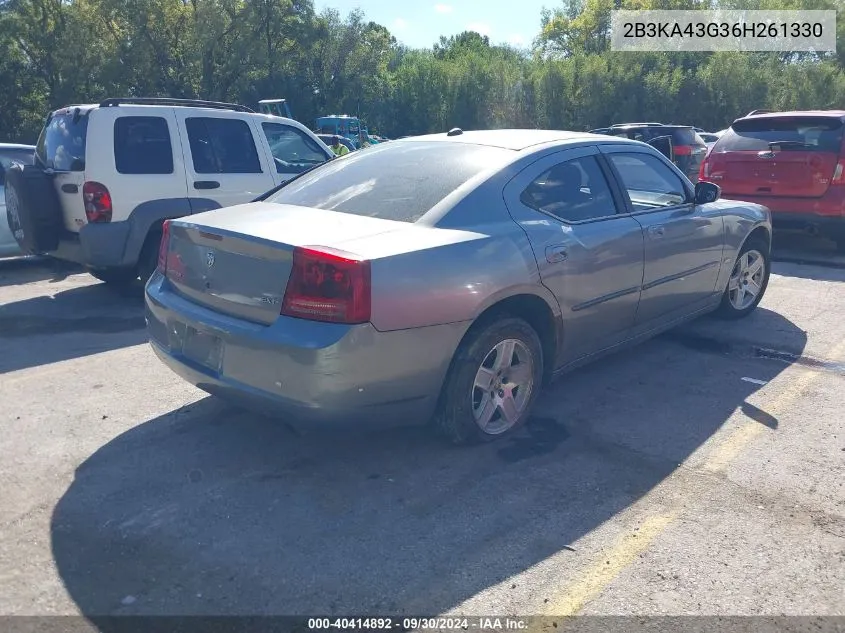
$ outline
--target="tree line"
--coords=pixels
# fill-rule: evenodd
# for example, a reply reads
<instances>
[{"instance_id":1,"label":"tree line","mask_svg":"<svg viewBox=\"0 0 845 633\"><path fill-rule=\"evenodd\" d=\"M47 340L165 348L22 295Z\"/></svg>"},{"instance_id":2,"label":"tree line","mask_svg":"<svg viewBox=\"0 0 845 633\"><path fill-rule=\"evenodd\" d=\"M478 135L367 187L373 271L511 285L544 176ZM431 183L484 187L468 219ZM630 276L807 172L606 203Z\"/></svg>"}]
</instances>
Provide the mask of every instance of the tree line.
<instances>
[{"instance_id":1,"label":"tree line","mask_svg":"<svg viewBox=\"0 0 845 633\"><path fill-rule=\"evenodd\" d=\"M410 49L398 42L385 26L369 21L361 10L344 16L333 10L316 13L312 0L0 0L0 142L34 142L50 109L117 96L160 96L228 101L253 106L262 98L286 97L297 119L312 127L317 116L336 113L358 114L374 132L391 137L446 130L455 126L467 129L508 127L586 130L615 122L653 120L694 125L717 131L752 109L845 108L845 11L839 11L837 54L732 53L634 53L609 50L610 13L613 9L700 8L707 6L765 9L837 9L842 0L568 0L538 16L538 34L530 50L495 44L474 31L441 39L429 49Z\"/></svg>"}]
</instances>

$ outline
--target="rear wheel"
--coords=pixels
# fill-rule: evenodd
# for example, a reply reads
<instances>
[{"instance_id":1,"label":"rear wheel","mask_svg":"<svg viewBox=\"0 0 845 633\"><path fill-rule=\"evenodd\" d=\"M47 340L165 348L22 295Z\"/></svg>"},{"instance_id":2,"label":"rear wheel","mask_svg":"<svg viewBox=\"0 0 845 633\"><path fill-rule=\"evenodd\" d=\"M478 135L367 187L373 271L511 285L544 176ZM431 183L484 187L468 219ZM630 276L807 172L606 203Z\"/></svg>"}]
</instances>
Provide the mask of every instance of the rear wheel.
<instances>
[{"instance_id":1,"label":"rear wheel","mask_svg":"<svg viewBox=\"0 0 845 633\"><path fill-rule=\"evenodd\" d=\"M745 317L753 311L762 299L768 284L770 273L770 264L769 249L763 240L751 239L743 246L732 269L728 284L716 315L726 319L737 319Z\"/></svg>"},{"instance_id":2,"label":"rear wheel","mask_svg":"<svg viewBox=\"0 0 845 633\"><path fill-rule=\"evenodd\" d=\"M147 237L141 252L138 264L138 271L141 281L145 284L155 271L158 265L158 253L162 235L160 231L152 231Z\"/></svg>"},{"instance_id":3,"label":"rear wheel","mask_svg":"<svg viewBox=\"0 0 845 633\"><path fill-rule=\"evenodd\" d=\"M117 285L124 285L132 283L138 279L138 271L134 268L114 267L112 268L106 268L88 269L88 272L95 278L108 284Z\"/></svg>"},{"instance_id":4,"label":"rear wheel","mask_svg":"<svg viewBox=\"0 0 845 633\"><path fill-rule=\"evenodd\" d=\"M470 333L456 353L446 379L435 420L438 431L454 444L466 444L493 440L506 435L526 422L541 385L543 372L542 348L538 335L528 323L519 318L503 317Z\"/></svg>"}]
</instances>

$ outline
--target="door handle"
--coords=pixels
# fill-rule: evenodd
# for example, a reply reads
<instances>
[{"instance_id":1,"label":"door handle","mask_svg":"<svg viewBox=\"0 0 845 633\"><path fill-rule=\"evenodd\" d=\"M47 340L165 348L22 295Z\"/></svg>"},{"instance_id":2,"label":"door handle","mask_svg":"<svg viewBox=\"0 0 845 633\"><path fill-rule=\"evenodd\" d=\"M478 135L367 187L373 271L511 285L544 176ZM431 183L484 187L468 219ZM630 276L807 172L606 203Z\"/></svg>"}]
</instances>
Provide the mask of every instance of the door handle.
<instances>
[{"instance_id":1,"label":"door handle","mask_svg":"<svg viewBox=\"0 0 845 633\"><path fill-rule=\"evenodd\" d=\"M215 189L220 187L220 183L216 181L194 181L194 188L200 190Z\"/></svg>"},{"instance_id":2,"label":"door handle","mask_svg":"<svg viewBox=\"0 0 845 633\"><path fill-rule=\"evenodd\" d=\"M562 245L555 245L549 246L545 249L545 254L546 258L549 263L557 263L566 260L568 256L568 250L566 246Z\"/></svg>"},{"instance_id":3,"label":"door handle","mask_svg":"<svg viewBox=\"0 0 845 633\"><path fill-rule=\"evenodd\" d=\"M665 236L665 227L661 225L653 226L649 227L649 234L653 237L657 238Z\"/></svg>"},{"instance_id":4,"label":"door handle","mask_svg":"<svg viewBox=\"0 0 845 633\"><path fill-rule=\"evenodd\" d=\"M78 193L79 190L77 184L63 184L60 189L65 193L73 194Z\"/></svg>"}]
</instances>

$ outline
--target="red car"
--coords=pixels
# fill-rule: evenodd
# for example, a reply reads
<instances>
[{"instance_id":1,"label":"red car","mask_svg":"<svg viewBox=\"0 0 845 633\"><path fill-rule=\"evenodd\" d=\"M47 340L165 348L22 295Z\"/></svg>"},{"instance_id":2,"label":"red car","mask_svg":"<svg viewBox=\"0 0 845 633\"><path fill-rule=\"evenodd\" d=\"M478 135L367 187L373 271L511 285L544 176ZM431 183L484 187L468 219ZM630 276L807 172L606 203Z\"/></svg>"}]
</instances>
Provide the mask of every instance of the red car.
<instances>
[{"instance_id":1,"label":"red car","mask_svg":"<svg viewBox=\"0 0 845 633\"><path fill-rule=\"evenodd\" d=\"M839 252L845 252L845 110L765 113L753 114L736 120L715 144L701 165L699 179L720 185L724 197L751 202L766 206L771 210L774 227L804 230L823 235L835 241Z\"/></svg>"}]
</instances>

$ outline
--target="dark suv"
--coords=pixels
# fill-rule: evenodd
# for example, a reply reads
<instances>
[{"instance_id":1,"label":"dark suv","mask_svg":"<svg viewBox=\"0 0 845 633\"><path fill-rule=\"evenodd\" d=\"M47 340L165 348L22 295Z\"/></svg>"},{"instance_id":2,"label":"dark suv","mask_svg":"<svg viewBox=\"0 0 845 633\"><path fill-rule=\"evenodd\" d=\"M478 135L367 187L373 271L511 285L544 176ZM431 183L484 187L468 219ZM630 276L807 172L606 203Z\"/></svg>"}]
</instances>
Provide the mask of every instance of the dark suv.
<instances>
[{"instance_id":1,"label":"dark suv","mask_svg":"<svg viewBox=\"0 0 845 633\"><path fill-rule=\"evenodd\" d=\"M725 197L761 204L771 209L774 227L804 230L825 235L835 241L840 252L845 252L845 110L768 113L757 111L735 121L713 146L701 169L701 179L720 185Z\"/></svg>"},{"instance_id":2,"label":"dark suv","mask_svg":"<svg viewBox=\"0 0 845 633\"><path fill-rule=\"evenodd\" d=\"M668 125L657 123L631 123L629 124L617 124L607 128L591 130L591 133L619 136L649 143L659 137L671 137L673 148L673 161L686 176L695 184L699 178L700 165L707 153L707 146L705 142L696 132L692 126Z\"/></svg>"}]
</instances>

